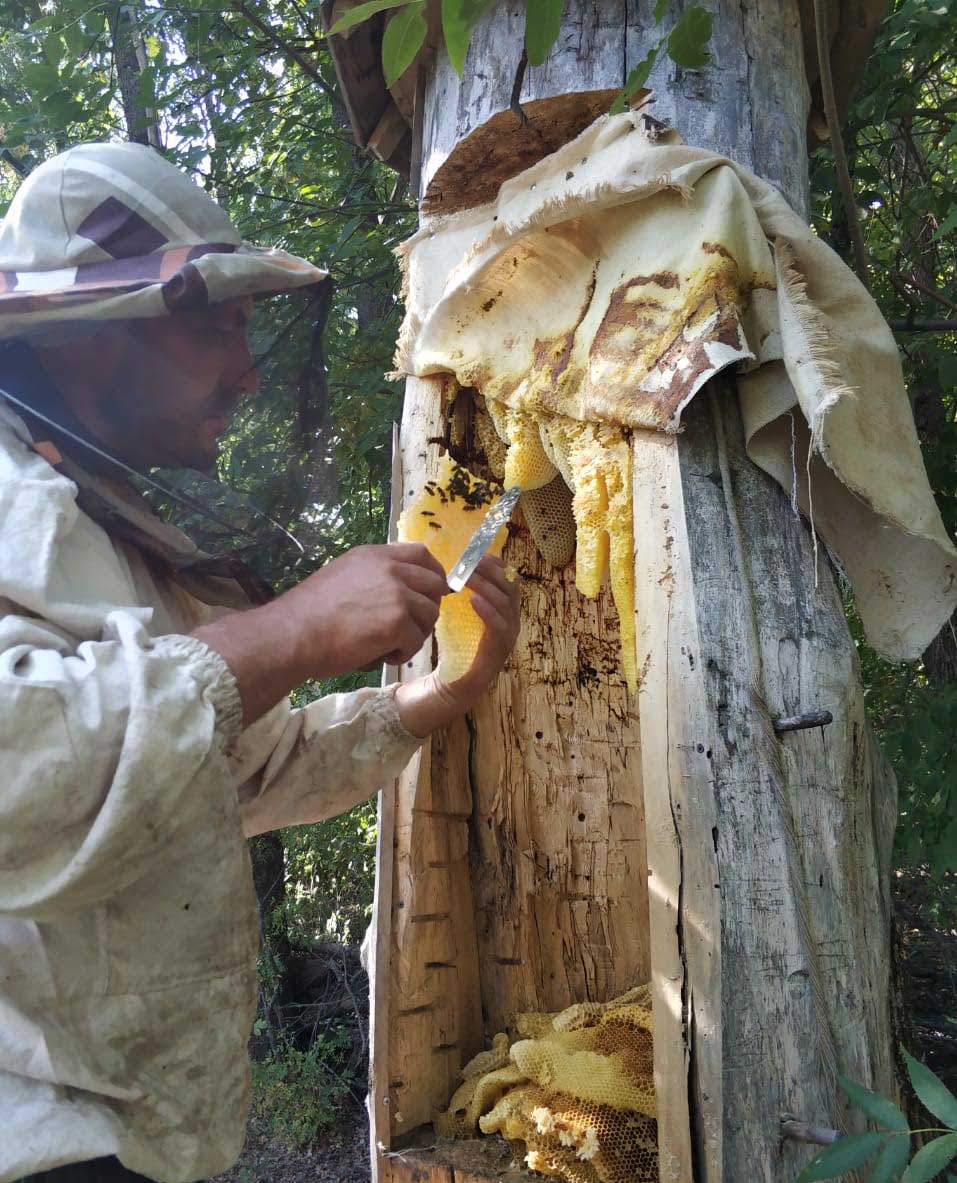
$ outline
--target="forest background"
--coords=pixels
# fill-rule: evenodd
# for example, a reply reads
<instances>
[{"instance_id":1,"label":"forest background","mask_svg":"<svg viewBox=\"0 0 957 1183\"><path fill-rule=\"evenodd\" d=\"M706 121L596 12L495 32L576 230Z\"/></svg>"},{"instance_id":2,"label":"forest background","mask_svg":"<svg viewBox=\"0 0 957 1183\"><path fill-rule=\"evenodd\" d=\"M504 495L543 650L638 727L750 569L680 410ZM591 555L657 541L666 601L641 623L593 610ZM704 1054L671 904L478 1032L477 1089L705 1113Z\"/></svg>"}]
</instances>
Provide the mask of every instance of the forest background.
<instances>
[{"instance_id":1,"label":"forest background","mask_svg":"<svg viewBox=\"0 0 957 1183\"><path fill-rule=\"evenodd\" d=\"M192 473L160 473L167 484L200 499L234 526L227 529L160 496L155 502L209 550L234 549L280 591L346 548L386 538L392 425L400 416L402 387L385 379L401 316L395 248L415 227L416 209L404 182L354 145L316 5L308 0L143 0L131 2L0 0L0 216L28 171L50 156L78 142L129 137L158 147L223 206L246 239L292 251L329 269L336 291L326 306L296 295L262 304L253 323L253 349L261 358L261 392L242 406L224 442L216 482ZM949 531L957 528L957 0L894 0L843 131L875 298L897 334L928 471ZM327 1134L363 1095L366 990L354 951L370 917L375 846L375 804L371 801L340 818L255 839L253 853L265 938L261 966L261 1004L253 1041L257 1118L281 1140L308 1145ZM916 1013L914 1044L952 1085L957 1081L957 1023L945 997L957 998L957 631L952 620L918 663L891 667L863 644L850 597L846 608L858 644L872 722L897 773L900 797L896 879L899 923L905 938L905 989ZM825 140L811 157L812 220L817 233L853 266L851 234L838 193L831 147ZM375 680L374 674L303 688L301 699Z\"/></svg>"}]
</instances>

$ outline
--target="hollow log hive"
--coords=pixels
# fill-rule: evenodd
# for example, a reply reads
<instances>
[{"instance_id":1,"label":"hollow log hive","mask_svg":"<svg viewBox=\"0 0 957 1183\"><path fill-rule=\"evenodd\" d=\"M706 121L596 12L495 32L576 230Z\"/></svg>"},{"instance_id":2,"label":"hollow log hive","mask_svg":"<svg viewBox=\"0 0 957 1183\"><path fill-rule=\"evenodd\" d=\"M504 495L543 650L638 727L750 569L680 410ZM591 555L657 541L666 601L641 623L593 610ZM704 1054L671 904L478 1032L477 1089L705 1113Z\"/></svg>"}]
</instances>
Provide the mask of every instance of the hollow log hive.
<instances>
[{"instance_id":1,"label":"hollow log hive","mask_svg":"<svg viewBox=\"0 0 957 1183\"><path fill-rule=\"evenodd\" d=\"M858 666L832 573L824 562L816 582L812 538L777 486L746 459L733 381L716 379L686 409L680 436L636 428L628 436L634 542L634 663L621 665L622 633L611 587L577 589L566 536L548 524L567 520L568 499L541 465L537 501L526 494L503 553L522 576L522 635L506 673L472 715L434 736L381 799L373 965L371 1111L374 1167L379 1183L468 1183L525 1178L502 1143L434 1145L433 1117L449 1107L463 1067L523 1012L557 1014L577 1004L606 1002L650 981L661 1179L682 1183L790 1182L808 1157L807 1149L779 1142L779 1116L786 1111L814 1124L853 1127L833 1082L837 1069L884 1093L893 1089L888 988L888 872L895 788L866 727ZM489 200L489 148L503 179L574 136L610 103L628 67L643 57L651 17L644 7L600 2L565 11L561 36L545 68L528 71L522 96L530 123L520 126L506 107L522 43L522 6L497 5L479 23L461 80L441 53L420 75L420 143L423 207L435 212ZM796 1L716 7L711 67L696 73L659 65L657 114L692 143L721 151L777 184L797 209L806 207L805 108L802 37ZM475 393L441 375L408 379L394 488L403 509L415 506L444 463L436 437L484 480L508 464L475 414ZM816 708L833 711L828 729L773 737L768 719ZM425 651L396 675L410 679L431 667ZM556 567L539 553L531 531L555 544ZM530 425L505 422L501 432L514 447ZM747 521L743 556L735 550L735 521ZM763 670L763 702L754 698L756 661Z\"/></svg>"}]
</instances>

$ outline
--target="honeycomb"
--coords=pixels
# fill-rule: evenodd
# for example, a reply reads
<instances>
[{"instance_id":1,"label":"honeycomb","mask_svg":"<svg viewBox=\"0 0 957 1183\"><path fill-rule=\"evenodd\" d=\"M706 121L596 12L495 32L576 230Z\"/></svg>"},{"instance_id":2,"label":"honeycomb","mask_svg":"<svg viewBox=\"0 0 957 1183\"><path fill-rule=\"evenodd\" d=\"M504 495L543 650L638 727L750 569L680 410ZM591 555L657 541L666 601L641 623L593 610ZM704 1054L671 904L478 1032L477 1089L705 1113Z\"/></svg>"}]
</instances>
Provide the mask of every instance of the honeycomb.
<instances>
[{"instance_id":1,"label":"honeycomb","mask_svg":"<svg viewBox=\"0 0 957 1183\"><path fill-rule=\"evenodd\" d=\"M519 1038L509 1044L506 1033L496 1035L491 1052L482 1053L463 1069L464 1083L454 1092L448 1111L435 1115L435 1130L442 1136L472 1137L478 1129L487 1134L498 1133L520 1148L527 1168L570 1183L658 1183L656 1104L654 1089L650 988L645 984L605 1004L578 1004L554 1015L530 1013L516 1016L514 1026Z\"/></svg>"},{"instance_id":2,"label":"honeycomb","mask_svg":"<svg viewBox=\"0 0 957 1183\"><path fill-rule=\"evenodd\" d=\"M398 541L423 543L448 573L461 556L482 518L482 511L501 491L476 477L458 465L446 454L440 460L436 480L427 482L420 495L400 515L397 526ZM468 671L477 652L484 629L484 624L471 606L471 591L467 589L446 595L442 600L435 633L439 656L439 674L445 681L454 682ZM500 556L508 531L503 527L489 552Z\"/></svg>"},{"instance_id":3,"label":"honeycomb","mask_svg":"<svg viewBox=\"0 0 957 1183\"><path fill-rule=\"evenodd\" d=\"M537 418L523 410L510 407L493 399L488 399L486 405L499 437L508 444L503 479L506 488L517 486L526 491L538 489L550 483L559 473L545 451Z\"/></svg>"},{"instance_id":4,"label":"honeycomb","mask_svg":"<svg viewBox=\"0 0 957 1183\"><path fill-rule=\"evenodd\" d=\"M526 523L539 552L546 561L558 568L566 567L574 554L576 537L572 494L562 477L558 474L549 484L523 494L520 501Z\"/></svg>"},{"instance_id":5,"label":"honeycomb","mask_svg":"<svg viewBox=\"0 0 957 1183\"><path fill-rule=\"evenodd\" d=\"M584 422L561 415L508 407L490 397L484 401L496 429L507 447L504 468L505 487L517 484L524 490L522 505L529 528L544 559L562 566L569 561L577 537L576 584L583 596L596 598L608 574L619 617L623 674L631 692L638 688L635 618L634 555L630 446L624 429L609 424Z\"/></svg>"}]
</instances>

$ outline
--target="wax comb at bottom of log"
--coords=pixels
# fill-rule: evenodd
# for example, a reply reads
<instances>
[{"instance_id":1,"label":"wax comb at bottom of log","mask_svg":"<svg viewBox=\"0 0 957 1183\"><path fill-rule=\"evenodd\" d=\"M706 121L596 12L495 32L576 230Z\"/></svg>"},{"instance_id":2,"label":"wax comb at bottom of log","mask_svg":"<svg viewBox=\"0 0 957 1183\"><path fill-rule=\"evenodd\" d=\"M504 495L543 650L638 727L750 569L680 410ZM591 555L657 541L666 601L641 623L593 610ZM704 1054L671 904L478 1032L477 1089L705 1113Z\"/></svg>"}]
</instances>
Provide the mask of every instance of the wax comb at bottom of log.
<instances>
[{"instance_id":1,"label":"wax comb at bottom of log","mask_svg":"<svg viewBox=\"0 0 957 1183\"><path fill-rule=\"evenodd\" d=\"M499 1133L514 1143L521 1143L524 1166L567 1183L658 1183L656 1102L653 1079L653 1047L650 987L644 984L604 1004L576 1004L557 1014L532 1013L515 1016L515 1039L499 1032L490 1050L481 1053L462 1069L463 1083L455 1092L446 1111L434 1114L434 1128L441 1137L463 1137Z\"/></svg>"}]
</instances>

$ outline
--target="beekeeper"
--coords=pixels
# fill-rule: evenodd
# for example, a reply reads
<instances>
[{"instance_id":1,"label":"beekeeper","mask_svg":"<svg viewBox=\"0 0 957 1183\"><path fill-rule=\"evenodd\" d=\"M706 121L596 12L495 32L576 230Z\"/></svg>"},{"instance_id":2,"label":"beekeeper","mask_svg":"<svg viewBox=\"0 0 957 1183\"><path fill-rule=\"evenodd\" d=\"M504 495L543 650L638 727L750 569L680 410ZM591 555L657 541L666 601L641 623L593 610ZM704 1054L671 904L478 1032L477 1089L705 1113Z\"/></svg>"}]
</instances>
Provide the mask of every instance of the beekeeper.
<instances>
[{"instance_id":1,"label":"beekeeper","mask_svg":"<svg viewBox=\"0 0 957 1183\"><path fill-rule=\"evenodd\" d=\"M229 563L204 556L185 536L153 515L108 456L143 471L154 465L210 468L236 403L257 387L245 336L253 298L317 284L325 274L300 258L247 245L215 203L154 151L136 144L87 144L38 166L23 183L0 227L0 386L11 395L0 402L0 1183L26 1178L62 1181L197 1180L225 1171L240 1153L250 1097L246 1045L256 1005L259 923L245 837L280 826L313 822L348 809L396 775L429 732L469 709L500 671L517 636L517 597L498 560L486 559L469 586L486 634L470 673L450 686L432 676L394 688L333 695L292 711L285 695L304 681L413 656L431 632L446 585L442 569L421 545L362 546L346 553L275 600L252 605Z\"/></svg>"}]
</instances>

